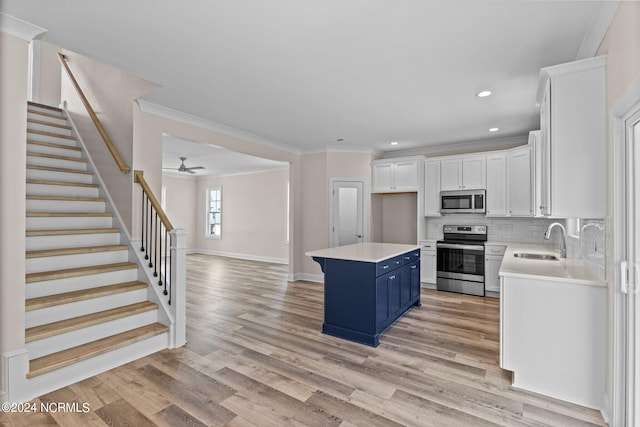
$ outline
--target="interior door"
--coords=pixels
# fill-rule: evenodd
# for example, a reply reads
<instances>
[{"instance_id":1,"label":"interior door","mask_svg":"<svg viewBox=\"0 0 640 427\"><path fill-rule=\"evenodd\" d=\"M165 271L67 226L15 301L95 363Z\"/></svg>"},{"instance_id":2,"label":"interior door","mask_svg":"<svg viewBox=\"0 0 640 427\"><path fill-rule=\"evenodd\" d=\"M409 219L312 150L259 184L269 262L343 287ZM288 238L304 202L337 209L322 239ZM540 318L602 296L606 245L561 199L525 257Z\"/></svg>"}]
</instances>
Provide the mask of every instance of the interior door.
<instances>
[{"instance_id":1,"label":"interior door","mask_svg":"<svg viewBox=\"0 0 640 427\"><path fill-rule=\"evenodd\" d=\"M626 126L627 172L626 186L627 196L626 226L627 244L627 283L622 290L627 293L627 382L627 425L638 425L640 421L640 227L639 223L640 219L640 111L627 120Z\"/></svg>"},{"instance_id":2,"label":"interior door","mask_svg":"<svg viewBox=\"0 0 640 427\"><path fill-rule=\"evenodd\" d=\"M364 198L363 189L364 185L363 181L336 181L332 181L332 210L331 233L331 247L342 246L357 243L364 241Z\"/></svg>"}]
</instances>

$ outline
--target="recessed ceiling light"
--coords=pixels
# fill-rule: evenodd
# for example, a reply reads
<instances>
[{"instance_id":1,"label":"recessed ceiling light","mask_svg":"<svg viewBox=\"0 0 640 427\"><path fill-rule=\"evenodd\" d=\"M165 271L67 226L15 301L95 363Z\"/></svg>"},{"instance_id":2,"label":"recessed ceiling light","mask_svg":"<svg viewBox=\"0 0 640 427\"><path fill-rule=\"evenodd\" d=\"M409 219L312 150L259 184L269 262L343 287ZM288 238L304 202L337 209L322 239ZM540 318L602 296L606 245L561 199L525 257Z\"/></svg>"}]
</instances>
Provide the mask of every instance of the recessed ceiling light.
<instances>
[{"instance_id":1,"label":"recessed ceiling light","mask_svg":"<svg viewBox=\"0 0 640 427\"><path fill-rule=\"evenodd\" d=\"M398 142L396 141L394 141L389 144L391 145L395 145L393 146L398 145Z\"/></svg>"},{"instance_id":2,"label":"recessed ceiling light","mask_svg":"<svg viewBox=\"0 0 640 427\"><path fill-rule=\"evenodd\" d=\"M481 91L476 94L477 97L487 97L491 95L492 93L492 92L488 90L483 90L485 91Z\"/></svg>"},{"instance_id":3,"label":"recessed ceiling light","mask_svg":"<svg viewBox=\"0 0 640 427\"><path fill-rule=\"evenodd\" d=\"M497 127L493 127L488 130L491 132L495 132L499 131L499 128Z\"/></svg>"}]
</instances>

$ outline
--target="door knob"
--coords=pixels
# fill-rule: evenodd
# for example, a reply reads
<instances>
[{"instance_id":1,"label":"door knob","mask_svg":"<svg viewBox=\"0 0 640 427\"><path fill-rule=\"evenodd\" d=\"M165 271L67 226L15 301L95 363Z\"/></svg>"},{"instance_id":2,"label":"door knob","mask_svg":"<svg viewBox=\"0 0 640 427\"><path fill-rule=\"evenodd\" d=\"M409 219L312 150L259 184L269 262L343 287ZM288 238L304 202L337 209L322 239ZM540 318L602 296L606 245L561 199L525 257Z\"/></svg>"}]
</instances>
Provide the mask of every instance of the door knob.
<instances>
[{"instance_id":1,"label":"door knob","mask_svg":"<svg viewBox=\"0 0 640 427\"><path fill-rule=\"evenodd\" d=\"M362 238L363 236L359 234L356 234L357 239L358 238Z\"/></svg>"}]
</instances>

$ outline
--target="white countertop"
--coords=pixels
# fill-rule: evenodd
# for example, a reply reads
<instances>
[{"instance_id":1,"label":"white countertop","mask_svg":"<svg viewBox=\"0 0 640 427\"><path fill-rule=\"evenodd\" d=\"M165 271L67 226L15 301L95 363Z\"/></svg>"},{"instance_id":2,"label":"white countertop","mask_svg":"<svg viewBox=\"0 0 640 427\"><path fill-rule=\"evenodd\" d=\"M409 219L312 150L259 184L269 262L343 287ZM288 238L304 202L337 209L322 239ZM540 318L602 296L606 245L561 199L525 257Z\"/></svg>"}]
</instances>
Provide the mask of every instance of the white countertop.
<instances>
[{"instance_id":1,"label":"white countertop","mask_svg":"<svg viewBox=\"0 0 640 427\"><path fill-rule=\"evenodd\" d=\"M488 241L486 245L502 245L507 247L499 272L499 276L526 278L596 286L606 286L606 281L599 278L589 271L581 260L570 258L560 258L559 251L552 251L542 245L516 242L504 242ZM557 256L560 260L539 260L518 258L513 255L517 252L523 252L541 254L548 254Z\"/></svg>"},{"instance_id":2,"label":"white countertop","mask_svg":"<svg viewBox=\"0 0 640 427\"><path fill-rule=\"evenodd\" d=\"M347 260L356 261L377 263L396 256L401 255L410 251L420 249L419 245L380 243L365 242L355 244L306 252L306 256Z\"/></svg>"}]
</instances>

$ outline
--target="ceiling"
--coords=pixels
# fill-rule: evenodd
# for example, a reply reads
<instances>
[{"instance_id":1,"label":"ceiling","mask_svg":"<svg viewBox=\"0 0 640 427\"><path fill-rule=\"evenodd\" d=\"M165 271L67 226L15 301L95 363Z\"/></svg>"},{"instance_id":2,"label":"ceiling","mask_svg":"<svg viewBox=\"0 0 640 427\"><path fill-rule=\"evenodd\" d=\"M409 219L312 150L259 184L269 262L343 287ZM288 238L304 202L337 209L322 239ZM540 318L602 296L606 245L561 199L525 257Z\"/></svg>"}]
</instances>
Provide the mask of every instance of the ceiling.
<instances>
[{"instance_id":1,"label":"ceiling","mask_svg":"<svg viewBox=\"0 0 640 427\"><path fill-rule=\"evenodd\" d=\"M138 0L89 1L85 0L0 0L0 11L48 29L43 40L103 61L161 85L160 89L142 97L145 102L178 111L253 135L258 139L301 153L339 146L382 152L409 150L450 144L526 135L528 131L540 127L535 99L539 68L594 55L607 26L600 23L615 2L588 1L414 0ZM485 88L494 92L489 98L479 98L474 95ZM499 127L499 132L489 133L490 127Z\"/></svg>"},{"instance_id":2,"label":"ceiling","mask_svg":"<svg viewBox=\"0 0 640 427\"><path fill-rule=\"evenodd\" d=\"M232 151L210 145L187 140L163 134L163 155L162 162L163 168L177 169L181 163L180 157L186 157L185 166L190 167L201 166L205 168L196 170L194 174L172 170L163 170L163 175L168 175L195 178L202 176L224 176L259 172L280 169L288 167L287 163L274 161Z\"/></svg>"}]
</instances>

